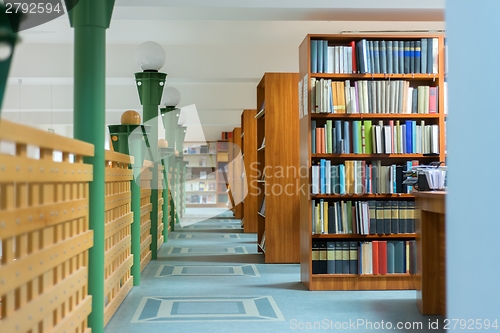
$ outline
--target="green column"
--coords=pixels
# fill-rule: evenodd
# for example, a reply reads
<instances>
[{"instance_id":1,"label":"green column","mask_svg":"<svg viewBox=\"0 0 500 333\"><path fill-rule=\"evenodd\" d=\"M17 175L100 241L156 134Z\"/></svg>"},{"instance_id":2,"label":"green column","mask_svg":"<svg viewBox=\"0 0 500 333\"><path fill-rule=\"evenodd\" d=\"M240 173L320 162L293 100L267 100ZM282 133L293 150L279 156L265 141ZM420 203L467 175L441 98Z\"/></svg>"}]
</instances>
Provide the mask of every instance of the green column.
<instances>
[{"instance_id":1,"label":"green column","mask_svg":"<svg viewBox=\"0 0 500 333\"><path fill-rule=\"evenodd\" d=\"M168 232L169 222L168 224L169 217L172 214L173 206L171 206L171 212L167 215L168 207L171 203L168 199L170 188L169 189L168 179L170 163L171 156L175 153L173 148L160 148L159 150L160 156L164 170L163 177L164 175L164 179L163 186L164 184L163 195L164 204L163 209L163 214L164 212L163 219L164 228L163 230L164 242L168 242Z\"/></svg>"},{"instance_id":2,"label":"green column","mask_svg":"<svg viewBox=\"0 0 500 333\"><path fill-rule=\"evenodd\" d=\"M152 238L151 246L152 258L153 260L157 259L158 237L158 165L159 161L158 154L158 135L159 107L167 74L153 71L137 72L135 76L141 104L143 107L143 122L151 126L151 132L148 136L149 157L147 154L146 158L151 160L154 163L153 168L151 199L152 206L151 219L151 228L150 230Z\"/></svg>"},{"instance_id":3,"label":"green column","mask_svg":"<svg viewBox=\"0 0 500 333\"><path fill-rule=\"evenodd\" d=\"M141 251L140 247L141 243L140 239L141 235L141 207L140 198L141 196L140 177L141 168L143 164L144 142L143 140L144 134L150 131L149 126L131 125L109 125L108 127L112 139L113 149L118 152L134 156L134 164L130 166L133 170L134 178L131 183L131 208L133 215L133 222L131 226L131 252L133 256L133 265L131 269L131 273L133 277L133 285L136 286L140 285L141 279L141 272L140 268L141 260Z\"/></svg>"},{"instance_id":4,"label":"green column","mask_svg":"<svg viewBox=\"0 0 500 333\"><path fill-rule=\"evenodd\" d=\"M175 107L165 107L160 109L165 131L165 138L169 144L169 148L176 151L176 130L180 113L180 110ZM176 215L177 217L176 211L179 207L176 207L177 179L177 172L175 171L176 167L174 153L168 157L169 165L174 171L172 172L171 187L170 186L171 200L170 223L171 231L175 231Z\"/></svg>"},{"instance_id":5,"label":"green column","mask_svg":"<svg viewBox=\"0 0 500 333\"><path fill-rule=\"evenodd\" d=\"M104 144L105 114L105 71L106 55L105 50L106 42L105 33L109 26L114 5L114 0L81 0L69 13L70 24L74 29L74 138L94 144L94 157L88 158L85 162L93 165L93 179L89 187L89 224L94 233L94 245L89 251L89 282L88 291L92 298L92 311L89 316L88 323L93 333L102 333L104 329L104 264L105 246L104 237L105 167Z\"/></svg>"}]
</instances>

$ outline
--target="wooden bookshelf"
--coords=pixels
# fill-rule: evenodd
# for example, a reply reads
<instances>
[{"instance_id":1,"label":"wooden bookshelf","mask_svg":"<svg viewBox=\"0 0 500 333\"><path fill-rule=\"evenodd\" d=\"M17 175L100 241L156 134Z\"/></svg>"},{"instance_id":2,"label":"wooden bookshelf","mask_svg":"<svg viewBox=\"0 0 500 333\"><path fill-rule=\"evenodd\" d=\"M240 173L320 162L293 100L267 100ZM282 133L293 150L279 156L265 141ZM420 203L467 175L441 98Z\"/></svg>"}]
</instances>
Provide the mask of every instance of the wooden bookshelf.
<instances>
[{"instance_id":1,"label":"wooden bookshelf","mask_svg":"<svg viewBox=\"0 0 500 333\"><path fill-rule=\"evenodd\" d=\"M237 219L242 219L243 213L243 207L241 193L241 188L242 184L241 180L241 176L243 172L243 162L241 158L242 127L237 127L233 129L233 141L230 147L230 190L231 198L233 206L234 217Z\"/></svg>"},{"instance_id":2,"label":"wooden bookshelf","mask_svg":"<svg viewBox=\"0 0 500 333\"><path fill-rule=\"evenodd\" d=\"M265 149L258 149L257 155L258 169L258 179L262 178L263 171L266 175L264 183L258 183L258 210L265 198L265 212L258 213L258 243L260 243L265 232L266 238L264 255L266 263L298 263L300 259L299 246L299 199L297 191L298 187L299 156L298 117L298 73L265 73L257 87L257 104L259 112L256 116L257 122L257 148L263 147L262 143L265 137Z\"/></svg>"},{"instance_id":3,"label":"wooden bookshelf","mask_svg":"<svg viewBox=\"0 0 500 333\"><path fill-rule=\"evenodd\" d=\"M257 233L258 229L258 223L257 212L259 208L258 203L258 198L257 194L258 188L256 182L258 178L257 170L254 164L257 160L257 121L255 117L258 112L254 109L247 109L242 112L241 117L242 136L241 137L242 156L244 164L244 175L241 179L242 184L241 188L242 192L241 194L244 198L242 205L243 209L243 228L245 233Z\"/></svg>"},{"instance_id":4,"label":"wooden bookshelf","mask_svg":"<svg viewBox=\"0 0 500 333\"><path fill-rule=\"evenodd\" d=\"M402 163L408 160L415 160L422 164L427 164L434 161L445 161L444 116L444 36L440 34L351 34L333 35L315 34L307 35L299 47L299 79L307 94L301 94L300 104L300 167L310 172L301 176L301 186L310 190L300 194L300 253L301 281L310 290L393 290L416 289L418 274L387 274L383 275L361 274L313 274L313 241L342 241L403 240L415 240L415 234L372 234L368 235L348 234L313 234L312 211L312 200L324 200L330 204L338 201L397 200L414 201L414 194L358 194L354 195L322 194L312 195L310 191L311 187L311 167L322 159L331 161L332 165L344 164L345 161L362 160L368 162L380 159L383 166ZM370 41L420 41L423 38L438 38L438 74L342 74L320 73L313 72L311 68L311 40L328 40L328 46L349 46L352 41L357 42L363 39ZM371 120L385 124L391 120L404 122L410 120L423 121L427 124L439 125L439 154L430 155L418 154L312 154L312 132L311 127L313 119L318 126L324 126L328 120L337 121L358 121ZM314 92L311 88L312 82L321 79L329 79L336 82L349 80L352 88L357 80L407 80L410 87L424 86L437 87L437 114L412 113L408 114L394 113L347 113L340 108L334 113L312 113L312 102L311 97Z\"/></svg>"}]
</instances>

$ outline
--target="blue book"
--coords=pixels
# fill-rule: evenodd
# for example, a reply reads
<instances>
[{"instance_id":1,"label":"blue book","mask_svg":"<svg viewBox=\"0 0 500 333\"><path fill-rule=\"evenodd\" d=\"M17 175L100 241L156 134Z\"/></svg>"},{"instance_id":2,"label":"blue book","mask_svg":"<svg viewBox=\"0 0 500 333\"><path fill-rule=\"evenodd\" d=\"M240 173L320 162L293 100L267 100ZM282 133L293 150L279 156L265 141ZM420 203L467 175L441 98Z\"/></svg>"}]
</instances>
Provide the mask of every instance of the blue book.
<instances>
[{"instance_id":1,"label":"blue book","mask_svg":"<svg viewBox=\"0 0 500 333\"><path fill-rule=\"evenodd\" d=\"M405 122L406 126L406 153L409 154L413 153L412 148L412 126L411 121L408 120Z\"/></svg>"},{"instance_id":2,"label":"blue book","mask_svg":"<svg viewBox=\"0 0 500 333\"><path fill-rule=\"evenodd\" d=\"M379 46L379 42L380 41L376 40L374 42L373 40L374 66L374 73L380 73L380 61Z\"/></svg>"},{"instance_id":3,"label":"blue book","mask_svg":"<svg viewBox=\"0 0 500 333\"><path fill-rule=\"evenodd\" d=\"M393 68L394 74L399 74L399 43L398 41L394 41L392 46L393 50Z\"/></svg>"},{"instance_id":4,"label":"blue book","mask_svg":"<svg viewBox=\"0 0 500 333\"><path fill-rule=\"evenodd\" d=\"M433 74L433 43L432 39L427 39L427 73Z\"/></svg>"},{"instance_id":5,"label":"blue book","mask_svg":"<svg viewBox=\"0 0 500 333\"><path fill-rule=\"evenodd\" d=\"M328 71L328 41L326 40L323 41L323 46L322 50L323 54L323 73L327 73Z\"/></svg>"},{"instance_id":6,"label":"blue book","mask_svg":"<svg viewBox=\"0 0 500 333\"><path fill-rule=\"evenodd\" d=\"M410 41L410 73L415 73L415 41Z\"/></svg>"},{"instance_id":7,"label":"blue book","mask_svg":"<svg viewBox=\"0 0 500 333\"><path fill-rule=\"evenodd\" d=\"M379 50L380 57L381 73L383 74L387 74L387 61L386 46L386 42L383 40L381 40L379 46L380 47Z\"/></svg>"},{"instance_id":8,"label":"blue book","mask_svg":"<svg viewBox=\"0 0 500 333\"><path fill-rule=\"evenodd\" d=\"M421 73L421 41L415 41L415 67L414 72L417 73Z\"/></svg>"},{"instance_id":9,"label":"blue book","mask_svg":"<svg viewBox=\"0 0 500 333\"><path fill-rule=\"evenodd\" d=\"M335 132L334 145L335 149L335 153L340 154L342 153L342 124L341 120L335 120L334 128Z\"/></svg>"},{"instance_id":10,"label":"blue book","mask_svg":"<svg viewBox=\"0 0 500 333\"><path fill-rule=\"evenodd\" d=\"M398 58L399 66L399 74L404 74L404 41L399 41L398 51L399 53L399 60Z\"/></svg>"},{"instance_id":11,"label":"blue book","mask_svg":"<svg viewBox=\"0 0 500 333\"><path fill-rule=\"evenodd\" d=\"M359 147L360 149L359 138L361 137L361 133L359 133L358 123L361 121L353 121L352 131L353 133L353 153L355 154L359 154L361 153Z\"/></svg>"},{"instance_id":12,"label":"blue book","mask_svg":"<svg viewBox=\"0 0 500 333\"><path fill-rule=\"evenodd\" d=\"M416 134L416 121L411 121L412 125L412 153L416 153L416 141L417 143Z\"/></svg>"},{"instance_id":13,"label":"blue book","mask_svg":"<svg viewBox=\"0 0 500 333\"><path fill-rule=\"evenodd\" d=\"M410 41L405 41L404 44L404 73L406 74L410 73Z\"/></svg>"},{"instance_id":14,"label":"blue book","mask_svg":"<svg viewBox=\"0 0 500 333\"><path fill-rule=\"evenodd\" d=\"M424 74L427 73L427 40L426 38L422 38L421 41L421 58L420 73Z\"/></svg>"},{"instance_id":15,"label":"blue book","mask_svg":"<svg viewBox=\"0 0 500 333\"><path fill-rule=\"evenodd\" d=\"M340 164L339 167L339 188L340 194L346 194L345 185L345 166L344 164Z\"/></svg>"},{"instance_id":16,"label":"blue book","mask_svg":"<svg viewBox=\"0 0 500 333\"><path fill-rule=\"evenodd\" d=\"M402 146L403 152L403 154L407 154L406 139L406 125L402 123L401 128L403 142Z\"/></svg>"},{"instance_id":17,"label":"blue book","mask_svg":"<svg viewBox=\"0 0 500 333\"><path fill-rule=\"evenodd\" d=\"M317 63L317 67L318 73L324 73L323 66L323 54L324 56L323 50L323 46L325 41L321 40L318 40L318 44L317 53L318 57L316 58L318 59Z\"/></svg>"},{"instance_id":18,"label":"blue book","mask_svg":"<svg viewBox=\"0 0 500 333\"><path fill-rule=\"evenodd\" d=\"M311 152L312 154L316 154L316 122L315 120L311 120L311 143L312 147L311 148Z\"/></svg>"},{"instance_id":19,"label":"blue book","mask_svg":"<svg viewBox=\"0 0 500 333\"><path fill-rule=\"evenodd\" d=\"M405 266L406 250L405 241L399 240L395 240L397 241L394 241L395 246L394 247L394 254L395 258L394 263L394 273L406 273L406 264Z\"/></svg>"},{"instance_id":20,"label":"blue book","mask_svg":"<svg viewBox=\"0 0 500 333\"><path fill-rule=\"evenodd\" d=\"M368 65L367 43L366 39L362 39L360 42L361 48L360 47L361 56L362 62L361 60L362 66L362 72L360 73L368 73L369 71Z\"/></svg>"},{"instance_id":21,"label":"blue book","mask_svg":"<svg viewBox=\"0 0 500 333\"><path fill-rule=\"evenodd\" d=\"M371 73L376 73L375 55L374 45L374 41L368 41L368 46L370 54L370 61Z\"/></svg>"},{"instance_id":22,"label":"blue book","mask_svg":"<svg viewBox=\"0 0 500 333\"><path fill-rule=\"evenodd\" d=\"M373 73L373 70L371 60L371 55L370 57L371 52L370 48L370 44L368 41L364 40L363 39L365 51L366 53L367 73Z\"/></svg>"},{"instance_id":23,"label":"blue book","mask_svg":"<svg viewBox=\"0 0 500 333\"><path fill-rule=\"evenodd\" d=\"M325 159L321 159L320 162L320 192L321 194L325 194L326 192L326 182L325 184L326 178L325 171L326 161Z\"/></svg>"},{"instance_id":24,"label":"blue book","mask_svg":"<svg viewBox=\"0 0 500 333\"><path fill-rule=\"evenodd\" d=\"M410 170L412 170L412 161L407 161L407 168L408 172ZM408 185L407 188L407 193L411 193L412 189L412 186ZM408 232L407 230L406 232Z\"/></svg>"},{"instance_id":25,"label":"blue book","mask_svg":"<svg viewBox=\"0 0 500 333\"><path fill-rule=\"evenodd\" d=\"M387 57L387 73L390 74L394 73L393 66L393 45L392 41L387 41L386 45Z\"/></svg>"},{"instance_id":26,"label":"blue book","mask_svg":"<svg viewBox=\"0 0 500 333\"><path fill-rule=\"evenodd\" d=\"M387 274L391 274L395 273L395 246L394 241L387 241Z\"/></svg>"},{"instance_id":27,"label":"blue book","mask_svg":"<svg viewBox=\"0 0 500 333\"><path fill-rule=\"evenodd\" d=\"M311 40L311 51L310 55L311 59L311 72L313 73L317 73L318 67L317 69L318 55L318 40Z\"/></svg>"},{"instance_id":28,"label":"blue book","mask_svg":"<svg viewBox=\"0 0 500 333\"><path fill-rule=\"evenodd\" d=\"M351 153L350 144L350 135L349 122L344 120L343 142L344 144L344 153L349 154Z\"/></svg>"},{"instance_id":29,"label":"blue book","mask_svg":"<svg viewBox=\"0 0 500 333\"><path fill-rule=\"evenodd\" d=\"M365 70L365 66L363 62L362 51L362 41L358 41L357 43L356 41L356 49L357 67L358 73L365 73L364 70Z\"/></svg>"}]
</instances>

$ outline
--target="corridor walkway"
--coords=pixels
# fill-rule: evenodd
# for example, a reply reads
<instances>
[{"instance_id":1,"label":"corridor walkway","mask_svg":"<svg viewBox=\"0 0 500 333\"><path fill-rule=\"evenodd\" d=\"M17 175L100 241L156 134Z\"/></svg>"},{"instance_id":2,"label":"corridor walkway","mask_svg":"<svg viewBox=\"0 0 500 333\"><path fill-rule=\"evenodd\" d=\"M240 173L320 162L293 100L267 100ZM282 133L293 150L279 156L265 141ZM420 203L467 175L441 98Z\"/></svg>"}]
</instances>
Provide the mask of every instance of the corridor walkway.
<instances>
[{"instance_id":1,"label":"corridor walkway","mask_svg":"<svg viewBox=\"0 0 500 333\"><path fill-rule=\"evenodd\" d=\"M243 234L240 227L240 221L220 216L180 228L170 234L169 241L163 245L158 254L158 260L150 262L143 272L141 286L134 287L106 328L105 333L138 333L191 332L215 333L252 332L285 332L309 330L354 331L360 332L383 331L399 332L398 331L439 332L439 330L428 330L429 320L435 321L438 317L420 315L415 304L415 291L361 292L340 291L320 292L308 292L300 282L299 265L279 265L263 264L263 258L257 251L255 234ZM396 328L397 322L411 323L416 329L400 329ZM387 328L387 323L391 323L391 329L381 329L380 324Z\"/></svg>"}]
</instances>

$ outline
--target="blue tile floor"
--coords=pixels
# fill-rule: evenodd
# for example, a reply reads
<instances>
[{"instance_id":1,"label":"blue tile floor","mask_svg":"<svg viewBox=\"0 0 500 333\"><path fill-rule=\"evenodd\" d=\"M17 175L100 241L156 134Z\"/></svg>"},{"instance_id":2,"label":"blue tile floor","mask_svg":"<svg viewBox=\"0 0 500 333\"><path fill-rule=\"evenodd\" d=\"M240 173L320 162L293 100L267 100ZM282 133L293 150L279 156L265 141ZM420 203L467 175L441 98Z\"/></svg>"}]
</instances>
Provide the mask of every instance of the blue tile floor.
<instances>
[{"instance_id":1,"label":"blue tile floor","mask_svg":"<svg viewBox=\"0 0 500 333\"><path fill-rule=\"evenodd\" d=\"M176 229L159 251L158 260L150 262L143 272L141 285L133 288L105 329L105 333L115 333L214 332L221 333L317 331L364 332L382 331L399 332L440 332L442 329L433 329L435 321L443 319L438 316L422 316L417 310L414 291L307 291L300 281L299 265L285 265L263 264L262 256L257 253L256 234L242 234L239 221L222 215Z\"/></svg>"}]
</instances>

